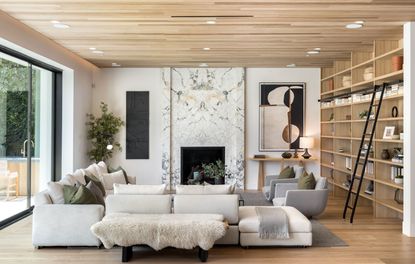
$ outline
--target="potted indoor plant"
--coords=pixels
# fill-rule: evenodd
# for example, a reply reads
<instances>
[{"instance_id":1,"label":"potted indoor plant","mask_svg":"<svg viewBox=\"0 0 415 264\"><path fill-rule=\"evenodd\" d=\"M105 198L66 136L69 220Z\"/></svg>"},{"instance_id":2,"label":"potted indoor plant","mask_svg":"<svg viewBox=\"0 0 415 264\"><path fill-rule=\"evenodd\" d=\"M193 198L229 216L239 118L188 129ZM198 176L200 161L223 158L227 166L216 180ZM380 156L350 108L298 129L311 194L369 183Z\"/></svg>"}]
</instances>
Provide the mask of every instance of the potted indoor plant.
<instances>
[{"instance_id":1,"label":"potted indoor plant","mask_svg":"<svg viewBox=\"0 0 415 264\"><path fill-rule=\"evenodd\" d=\"M214 179L215 184L223 184L225 179L226 173L226 167L222 160L217 160L217 161L210 163L206 164L202 164L203 171L206 178Z\"/></svg>"},{"instance_id":2,"label":"potted indoor plant","mask_svg":"<svg viewBox=\"0 0 415 264\"><path fill-rule=\"evenodd\" d=\"M120 130L123 125L124 127L124 121L113 113L108 111L108 105L103 102L101 102L100 106L101 114L98 118L92 114L87 114L88 120L86 124L88 128L87 137L91 144L91 148L88 152L88 155L91 161L99 162L100 161L106 161L110 158L115 151L122 151L121 144L115 140L115 136Z\"/></svg>"}]
</instances>

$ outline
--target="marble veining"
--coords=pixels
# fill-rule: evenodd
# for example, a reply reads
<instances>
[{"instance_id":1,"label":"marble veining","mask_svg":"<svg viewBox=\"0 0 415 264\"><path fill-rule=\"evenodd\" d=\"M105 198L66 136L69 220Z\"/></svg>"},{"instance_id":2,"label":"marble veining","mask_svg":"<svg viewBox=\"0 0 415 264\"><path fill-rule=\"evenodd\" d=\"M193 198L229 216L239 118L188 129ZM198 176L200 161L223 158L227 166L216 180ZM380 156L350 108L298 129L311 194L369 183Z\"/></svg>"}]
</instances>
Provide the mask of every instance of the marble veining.
<instances>
[{"instance_id":1,"label":"marble veining","mask_svg":"<svg viewBox=\"0 0 415 264\"><path fill-rule=\"evenodd\" d=\"M245 115L244 111L245 77L243 68L172 68L169 75L166 69L162 74L164 88L163 109L163 182L170 183L172 187L180 183L180 148L190 146L225 146L225 163L230 174L225 180L228 183L235 183L238 188L244 188L244 121Z\"/></svg>"}]
</instances>

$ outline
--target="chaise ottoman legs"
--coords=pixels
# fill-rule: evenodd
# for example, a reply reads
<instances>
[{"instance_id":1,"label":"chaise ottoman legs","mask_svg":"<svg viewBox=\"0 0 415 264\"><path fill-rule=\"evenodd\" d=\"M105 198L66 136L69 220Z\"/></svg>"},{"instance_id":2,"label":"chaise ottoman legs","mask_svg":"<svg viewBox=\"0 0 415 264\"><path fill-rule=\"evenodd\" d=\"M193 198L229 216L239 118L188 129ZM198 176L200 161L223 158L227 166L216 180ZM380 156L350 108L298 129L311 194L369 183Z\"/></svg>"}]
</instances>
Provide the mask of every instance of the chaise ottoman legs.
<instances>
[{"instance_id":1,"label":"chaise ottoman legs","mask_svg":"<svg viewBox=\"0 0 415 264\"><path fill-rule=\"evenodd\" d=\"M203 249L199 247L199 250L198 255L201 262L206 262L208 258L208 251L204 250Z\"/></svg>"},{"instance_id":2,"label":"chaise ottoman legs","mask_svg":"<svg viewBox=\"0 0 415 264\"><path fill-rule=\"evenodd\" d=\"M131 259L132 255L132 246L127 246L129 247L122 247L122 262L127 262Z\"/></svg>"}]
</instances>

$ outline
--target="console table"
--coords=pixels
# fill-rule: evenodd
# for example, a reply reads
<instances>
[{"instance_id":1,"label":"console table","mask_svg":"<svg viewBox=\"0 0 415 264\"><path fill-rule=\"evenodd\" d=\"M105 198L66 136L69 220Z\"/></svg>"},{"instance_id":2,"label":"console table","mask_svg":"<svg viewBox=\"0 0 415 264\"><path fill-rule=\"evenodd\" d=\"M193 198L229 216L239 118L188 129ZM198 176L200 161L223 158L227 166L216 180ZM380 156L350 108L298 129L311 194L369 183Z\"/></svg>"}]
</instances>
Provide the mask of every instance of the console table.
<instances>
[{"instance_id":1,"label":"console table","mask_svg":"<svg viewBox=\"0 0 415 264\"><path fill-rule=\"evenodd\" d=\"M258 167L258 190L262 190L261 189L264 185L264 181L265 177L264 172L264 163L267 162L280 162L281 164L280 168L283 169L285 162L295 163L302 164L305 162L315 161L318 159L313 157L312 157L308 159L300 158L295 158L285 159L281 157L272 157L258 158L252 157L248 159L250 160L259 162Z\"/></svg>"}]
</instances>

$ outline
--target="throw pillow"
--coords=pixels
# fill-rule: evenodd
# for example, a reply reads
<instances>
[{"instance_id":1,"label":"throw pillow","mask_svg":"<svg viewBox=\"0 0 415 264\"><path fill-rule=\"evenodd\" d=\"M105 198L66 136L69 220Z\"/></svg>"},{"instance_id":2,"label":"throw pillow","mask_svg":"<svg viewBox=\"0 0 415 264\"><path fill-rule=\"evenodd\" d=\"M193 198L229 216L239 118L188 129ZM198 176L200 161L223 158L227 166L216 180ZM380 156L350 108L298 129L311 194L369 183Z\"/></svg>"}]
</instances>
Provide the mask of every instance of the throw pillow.
<instances>
[{"instance_id":1,"label":"throw pillow","mask_svg":"<svg viewBox=\"0 0 415 264\"><path fill-rule=\"evenodd\" d=\"M99 187L92 181L90 181L86 186L86 188L90 190L94 195L97 201L97 203L102 204L104 207L105 205L104 196L103 196L101 191Z\"/></svg>"},{"instance_id":2,"label":"throw pillow","mask_svg":"<svg viewBox=\"0 0 415 264\"><path fill-rule=\"evenodd\" d=\"M47 185L48 193L51 199L53 204L64 204L65 200L64 199L63 184L56 182L49 182Z\"/></svg>"},{"instance_id":3,"label":"throw pillow","mask_svg":"<svg viewBox=\"0 0 415 264\"><path fill-rule=\"evenodd\" d=\"M75 180L81 184L84 185L86 184L85 180L84 173L81 169L78 169L72 174Z\"/></svg>"},{"instance_id":4,"label":"throw pillow","mask_svg":"<svg viewBox=\"0 0 415 264\"><path fill-rule=\"evenodd\" d=\"M278 178L281 179L293 178L295 177L295 173L293 168L288 166L284 168L280 173Z\"/></svg>"},{"instance_id":5,"label":"throw pillow","mask_svg":"<svg viewBox=\"0 0 415 264\"><path fill-rule=\"evenodd\" d=\"M76 187L68 186L71 188L65 187L67 186L64 187L65 197L65 203L72 204L98 204L97 200L95 196L86 186L82 185L78 188Z\"/></svg>"},{"instance_id":6,"label":"throw pillow","mask_svg":"<svg viewBox=\"0 0 415 264\"><path fill-rule=\"evenodd\" d=\"M94 163L94 164L89 165L86 169L82 169L83 172L85 176L94 176L98 178L99 178L99 170L98 172L99 168L98 165Z\"/></svg>"},{"instance_id":7,"label":"throw pillow","mask_svg":"<svg viewBox=\"0 0 415 264\"><path fill-rule=\"evenodd\" d=\"M225 184L223 185L177 185L176 188L176 194L197 195L205 195L224 194L231 194L234 186Z\"/></svg>"},{"instance_id":8,"label":"throw pillow","mask_svg":"<svg viewBox=\"0 0 415 264\"><path fill-rule=\"evenodd\" d=\"M299 178L297 187L299 188L297 189L314 189L316 185L316 181L314 176L313 173L308 174L307 172L304 172L302 176Z\"/></svg>"},{"instance_id":9,"label":"throw pillow","mask_svg":"<svg viewBox=\"0 0 415 264\"><path fill-rule=\"evenodd\" d=\"M103 196L107 195L106 194L104 185L103 185L99 179L94 176L90 175L86 175L85 178L85 180L87 184L91 181L92 181L98 186L101 191Z\"/></svg>"},{"instance_id":10,"label":"throw pillow","mask_svg":"<svg viewBox=\"0 0 415 264\"><path fill-rule=\"evenodd\" d=\"M304 171L304 167L300 166L296 168L295 171L295 178L298 179L300 178L305 170Z\"/></svg>"},{"instance_id":11,"label":"throw pillow","mask_svg":"<svg viewBox=\"0 0 415 264\"><path fill-rule=\"evenodd\" d=\"M165 194L166 186L166 184L156 185L143 185L121 184L115 183L114 186L114 194L116 195L120 194L129 195L127 194L134 195L158 195Z\"/></svg>"},{"instance_id":12,"label":"throw pillow","mask_svg":"<svg viewBox=\"0 0 415 264\"><path fill-rule=\"evenodd\" d=\"M102 183L103 183L106 190L112 190L115 183L122 184L127 184L124 175L122 171L117 171L113 173L107 173L103 174L101 178L100 178Z\"/></svg>"},{"instance_id":13,"label":"throw pillow","mask_svg":"<svg viewBox=\"0 0 415 264\"><path fill-rule=\"evenodd\" d=\"M77 182L76 178L71 174L67 174L58 182L61 183L63 185L68 185L72 186L76 184Z\"/></svg>"},{"instance_id":14,"label":"throw pillow","mask_svg":"<svg viewBox=\"0 0 415 264\"><path fill-rule=\"evenodd\" d=\"M79 187L73 186L65 185L63 186L64 202L66 204L70 204L70 202L72 198L75 194L77 191Z\"/></svg>"},{"instance_id":15,"label":"throw pillow","mask_svg":"<svg viewBox=\"0 0 415 264\"><path fill-rule=\"evenodd\" d=\"M118 167L114 169L115 168L108 167L108 173L114 173L112 172L122 171L124 175L126 183L131 183L128 180L128 176L125 170L120 166L118 166Z\"/></svg>"},{"instance_id":16,"label":"throw pillow","mask_svg":"<svg viewBox=\"0 0 415 264\"><path fill-rule=\"evenodd\" d=\"M98 175L100 178L103 174L108 173L108 169L106 163L103 161L101 161L96 164L97 166Z\"/></svg>"}]
</instances>

